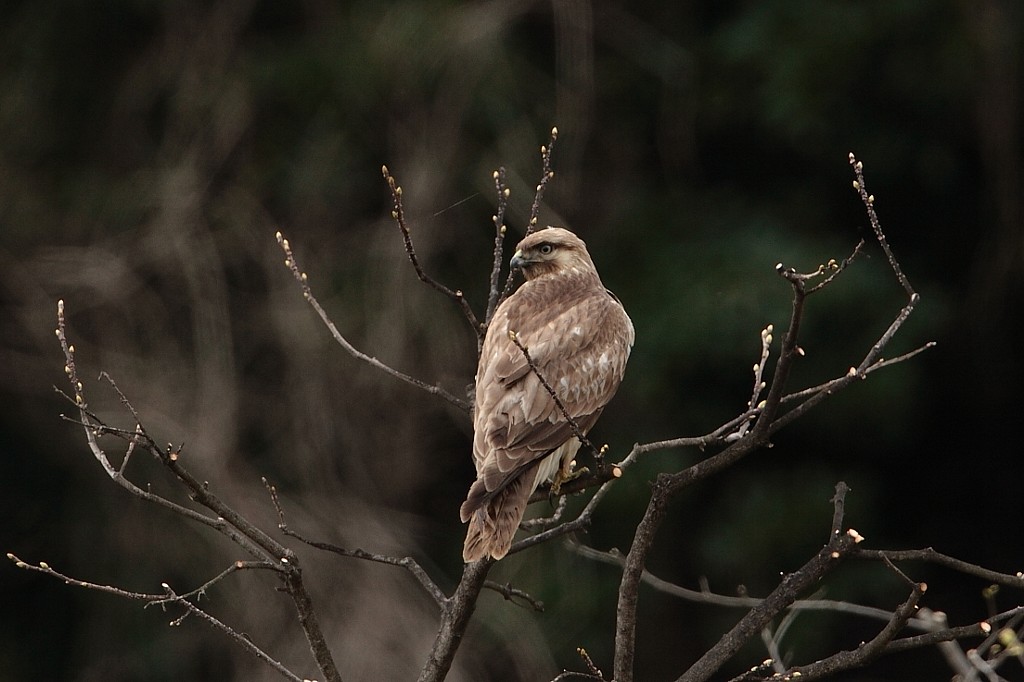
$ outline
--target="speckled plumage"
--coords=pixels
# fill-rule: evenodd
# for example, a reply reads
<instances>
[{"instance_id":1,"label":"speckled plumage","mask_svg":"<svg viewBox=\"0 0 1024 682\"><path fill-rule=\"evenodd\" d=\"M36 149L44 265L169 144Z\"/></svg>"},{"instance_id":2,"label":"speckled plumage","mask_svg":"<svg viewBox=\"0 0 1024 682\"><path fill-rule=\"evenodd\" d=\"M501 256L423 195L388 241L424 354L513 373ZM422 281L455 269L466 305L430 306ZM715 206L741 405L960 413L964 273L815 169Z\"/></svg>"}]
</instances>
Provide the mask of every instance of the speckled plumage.
<instances>
[{"instance_id":1,"label":"speckled plumage","mask_svg":"<svg viewBox=\"0 0 1024 682\"><path fill-rule=\"evenodd\" d=\"M527 281L495 310L483 344L476 378L473 455L477 476L460 511L463 522L469 522L463 556L468 563L489 555L497 559L504 558L525 512L528 498L539 485L568 467L580 446L571 426L509 335L510 330L527 350L540 373L584 433L592 427L621 382L634 339L633 326L618 300L605 289L582 240L563 228L550 228L530 234L518 246L512 262L523 270Z\"/></svg>"}]
</instances>

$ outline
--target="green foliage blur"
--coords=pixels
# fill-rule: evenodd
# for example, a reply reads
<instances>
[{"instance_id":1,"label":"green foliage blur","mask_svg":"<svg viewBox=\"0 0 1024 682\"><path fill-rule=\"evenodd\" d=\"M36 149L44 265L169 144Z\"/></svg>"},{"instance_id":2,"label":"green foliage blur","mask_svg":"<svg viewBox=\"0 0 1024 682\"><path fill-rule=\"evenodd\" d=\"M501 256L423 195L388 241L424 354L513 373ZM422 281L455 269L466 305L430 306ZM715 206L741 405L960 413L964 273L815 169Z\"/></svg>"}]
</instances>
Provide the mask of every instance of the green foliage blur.
<instances>
[{"instance_id":1,"label":"green foliage blur","mask_svg":"<svg viewBox=\"0 0 1024 682\"><path fill-rule=\"evenodd\" d=\"M550 127L560 129L541 223L566 225L586 239L606 285L618 294L636 324L637 340L625 383L592 435L618 459L635 443L706 433L745 409L763 326L786 327L791 297L774 264L810 271L868 239L867 255L811 302L793 388L816 385L857 364L905 302L850 186L849 151L861 159L889 240L923 301L890 348L894 355L936 340L938 347L844 392L778 435L774 447L680 496L648 568L682 586L763 595L817 550L827 537L834 483L850 483L847 521L878 548L931 547L1000 571L1020 571L1024 557L1012 519L1019 518L1022 480L1015 434L1023 360L1016 331L1024 298L1021 101L1024 12L1015 0L768 0L763 2L403 1L56 2L5 2L0 25L0 346L0 549L82 579L147 592L196 587L244 555L226 541L128 496L106 478L65 413L63 360L54 336L56 299L64 298L91 409L127 429L132 419L98 373L109 371L156 437L183 446L184 463L231 504L270 531L277 521L259 477L279 486L291 526L324 541L415 558L448 590L461 572L458 507L473 477L466 415L356 362L331 341L282 263L274 232L288 236L317 296L351 343L391 365L461 395L474 376L476 341L456 307L417 281L392 220L382 163L399 179L419 256L429 272L484 309L493 243L494 169L506 167L510 186L508 254L525 225ZM0 680L268 680L280 677L194 618L167 628L180 614L77 588L0 565ZM540 614L484 594L450 680L549 680L564 668L583 669L576 647L610 670L618 573L553 544L503 560L493 574L546 602ZM425 660L437 623L436 608L405 572L300 550L344 679L411 680ZM689 603L643 588L637 679L674 679L741 615L737 611ZM211 589L202 604L302 675L315 675L291 609L268 576L245 572ZM672 450L650 455L606 500L584 542L598 549L628 548L655 474L697 461L701 452ZM882 624L835 615L802 615L783 644L793 663L807 662L870 637ZM931 586L924 604L968 624L988 615L980 583L926 565L903 568ZM891 609L905 597L903 583L884 569L854 562L829 577L823 595ZM842 680L948 679L951 673L936 650L887 658ZM187 503L159 466L139 456L127 470L135 482ZM767 657L754 645L739 656L731 675ZM1004 589L1003 609L1021 600Z\"/></svg>"}]
</instances>

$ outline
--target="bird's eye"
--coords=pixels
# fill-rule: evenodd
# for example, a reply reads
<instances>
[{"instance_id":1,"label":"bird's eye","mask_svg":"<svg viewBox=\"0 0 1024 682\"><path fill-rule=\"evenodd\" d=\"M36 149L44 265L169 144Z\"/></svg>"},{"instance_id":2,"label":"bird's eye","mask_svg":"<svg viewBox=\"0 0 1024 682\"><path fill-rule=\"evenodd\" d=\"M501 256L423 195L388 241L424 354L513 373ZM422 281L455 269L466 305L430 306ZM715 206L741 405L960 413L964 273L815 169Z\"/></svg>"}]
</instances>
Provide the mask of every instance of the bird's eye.
<instances>
[{"instance_id":1,"label":"bird's eye","mask_svg":"<svg viewBox=\"0 0 1024 682\"><path fill-rule=\"evenodd\" d=\"M548 255L552 253L554 249L553 245L549 243L544 243L539 246L538 250L541 255Z\"/></svg>"}]
</instances>

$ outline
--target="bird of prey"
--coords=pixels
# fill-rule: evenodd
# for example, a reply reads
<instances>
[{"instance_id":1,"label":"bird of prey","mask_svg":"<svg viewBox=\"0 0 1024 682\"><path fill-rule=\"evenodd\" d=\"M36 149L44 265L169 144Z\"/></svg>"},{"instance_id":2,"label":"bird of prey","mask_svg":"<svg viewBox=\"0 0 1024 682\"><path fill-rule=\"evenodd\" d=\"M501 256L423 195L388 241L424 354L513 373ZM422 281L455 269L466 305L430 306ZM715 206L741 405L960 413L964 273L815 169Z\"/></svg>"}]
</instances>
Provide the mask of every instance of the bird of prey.
<instances>
[{"instance_id":1,"label":"bird of prey","mask_svg":"<svg viewBox=\"0 0 1024 682\"><path fill-rule=\"evenodd\" d=\"M635 335L633 325L617 298L604 287L583 241L567 229L552 227L531 233L519 243L510 265L523 271L525 282L496 308L483 342L475 383L473 457L478 475L460 509L461 520L469 524L462 556L467 563L489 556L499 560L507 554L532 492L548 479L560 484L570 474L573 459L581 444L566 414L575 422L580 433L586 435L613 396L622 380ZM544 383L552 389L565 409L559 407Z\"/></svg>"}]
</instances>

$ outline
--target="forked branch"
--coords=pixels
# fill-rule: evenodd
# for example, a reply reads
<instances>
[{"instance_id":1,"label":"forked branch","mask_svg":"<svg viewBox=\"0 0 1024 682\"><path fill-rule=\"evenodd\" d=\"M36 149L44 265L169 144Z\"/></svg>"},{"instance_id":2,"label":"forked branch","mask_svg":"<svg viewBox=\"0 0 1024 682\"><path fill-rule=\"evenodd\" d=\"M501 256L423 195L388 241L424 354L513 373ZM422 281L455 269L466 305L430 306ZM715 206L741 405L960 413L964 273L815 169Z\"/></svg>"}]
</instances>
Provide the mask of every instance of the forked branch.
<instances>
[{"instance_id":1,"label":"forked branch","mask_svg":"<svg viewBox=\"0 0 1024 682\"><path fill-rule=\"evenodd\" d=\"M340 682L341 678L315 613L311 599L304 585L297 557L293 553L215 495L208 484L194 477L182 464L182 448L170 445L161 448L145 429L137 411L108 375L104 375L136 422L133 430L110 427L88 409L83 385L78 376L74 345L67 340L64 301L60 300L57 307L58 324L56 334L65 358L65 372L71 387L69 399L76 405L89 448L108 476L131 494L170 510L178 515L217 530L254 558L256 562L242 562L235 566L273 569L284 584L284 590L291 598L296 608L298 619L319 669L326 682ZM131 453L140 448L149 452L176 478L191 499L215 514L209 516L142 489L127 478L125 472ZM115 467L97 440L102 435L114 435L128 442L128 447L119 467ZM166 586L168 601L175 601L217 628L227 632L231 630L180 595L175 594ZM269 663L274 660L254 647L245 646L248 650ZM94 589L101 589L83 580L73 584ZM42 563L36 568L52 575L57 574ZM203 590L222 579L218 577L199 590ZM30 567L29 563L11 559L22 567ZM241 569L235 568L227 571L224 575ZM110 587L104 591L118 590Z\"/></svg>"},{"instance_id":2,"label":"forked branch","mask_svg":"<svg viewBox=\"0 0 1024 682\"><path fill-rule=\"evenodd\" d=\"M722 451L679 472L660 474L653 485L651 497L644 515L637 527L632 544L626 557L620 585L616 626L614 677L618 682L632 682L636 633L638 588L657 530L665 517L670 501L684 488L734 464L754 451L768 444L771 435L857 379L862 379L882 361L881 353L911 313L920 298L913 290L889 247L873 207L874 198L864 192L863 167L851 153L850 158L857 178L853 185L861 194L876 237L886 254L890 265L910 299L879 339L872 345L860 364L811 394L797 407L786 412L780 410L781 404L797 399L786 395L788 379L793 364L803 353L798 342L801 324L805 314L807 297L832 283L838 274L844 271L861 251L863 243L857 245L852 254L841 263L831 261L806 275L779 263L775 269L791 286L793 301L790 319L765 399L749 409L756 409L754 427L740 426L739 437ZM728 635L684 674L681 680L704 680L716 670L735 652L734 638L756 634L757 628L747 628ZM758 606L742 622L763 624L764 606ZM763 368L755 367L755 387L753 403L762 387L759 373ZM841 557L847 548L839 548ZM778 589L788 588L785 582Z\"/></svg>"}]
</instances>

